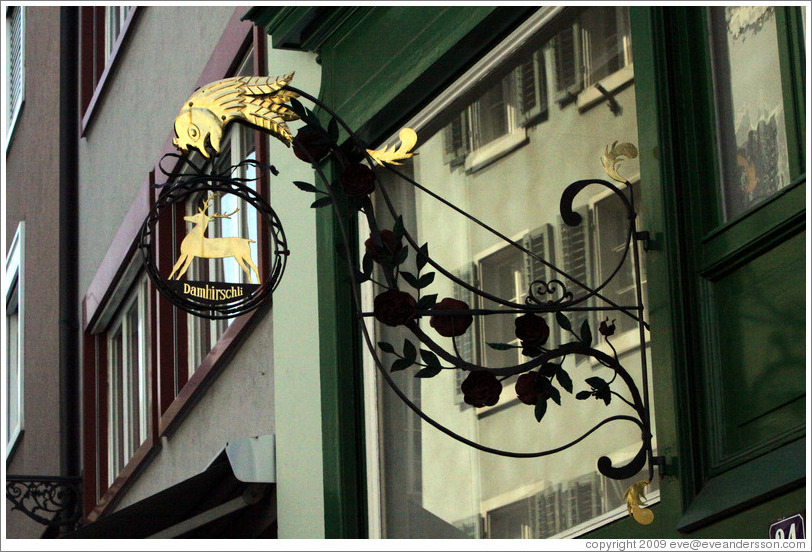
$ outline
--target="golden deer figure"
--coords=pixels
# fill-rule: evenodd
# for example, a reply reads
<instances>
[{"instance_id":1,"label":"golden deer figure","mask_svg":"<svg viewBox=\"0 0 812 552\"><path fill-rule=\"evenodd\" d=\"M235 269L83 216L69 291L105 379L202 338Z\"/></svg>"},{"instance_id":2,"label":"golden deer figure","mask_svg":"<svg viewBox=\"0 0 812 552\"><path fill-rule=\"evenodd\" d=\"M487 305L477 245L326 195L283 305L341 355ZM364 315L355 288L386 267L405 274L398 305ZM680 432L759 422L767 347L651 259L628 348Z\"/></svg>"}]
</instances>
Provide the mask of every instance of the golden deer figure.
<instances>
[{"instance_id":1,"label":"golden deer figure","mask_svg":"<svg viewBox=\"0 0 812 552\"><path fill-rule=\"evenodd\" d=\"M211 195L193 216L185 216L184 220L196 225L187 234L180 246L181 254L168 279L171 279L177 270L176 280L184 275L194 257L212 259L233 257L237 262L248 278L249 283L253 283L249 267L253 270L259 283L258 269L251 258L250 243L255 243L255 240L236 237L206 238L205 233L209 222L215 218L224 218L228 219L237 212L239 208L226 215L218 214L208 215L207 211L214 201Z\"/></svg>"}]
</instances>

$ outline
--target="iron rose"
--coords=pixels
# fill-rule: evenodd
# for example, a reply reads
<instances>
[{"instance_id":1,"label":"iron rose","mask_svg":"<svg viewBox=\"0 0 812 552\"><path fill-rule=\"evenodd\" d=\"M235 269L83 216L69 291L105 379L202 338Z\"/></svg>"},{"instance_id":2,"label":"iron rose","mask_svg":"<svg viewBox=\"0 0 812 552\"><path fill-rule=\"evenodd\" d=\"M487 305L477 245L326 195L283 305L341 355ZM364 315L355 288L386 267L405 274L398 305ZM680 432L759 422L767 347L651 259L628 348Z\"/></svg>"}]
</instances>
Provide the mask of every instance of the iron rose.
<instances>
[{"instance_id":1,"label":"iron rose","mask_svg":"<svg viewBox=\"0 0 812 552\"><path fill-rule=\"evenodd\" d=\"M371 168L364 164L360 163L354 163L346 166L342 171L340 178L340 184L345 194L350 197L357 198L363 197L373 192L375 188L375 175Z\"/></svg>"},{"instance_id":2,"label":"iron rose","mask_svg":"<svg viewBox=\"0 0 812 552\"><path fill-rule=\"evenodd\" d=\"M372 235L365 241L365 249L367 253L375 262L380 262L381 255L390 255L394 259L402 247L402 243L400 240L396 240L393 232L385 229L380 231L379 235L384 249L380 250L375 246L374 239Z\"/></svg>"},{"instance_id":3,"label":"iron rose","mask_svg":"<svg viewBox=\"0 0 812 552\"><path fill-rule=\"evenodd\" d=\"M304 126L298 131L293 141L293 153L299 159L308 163L315 163L329 153L330 149L327 137L323 131L308 126Z\"/></svg>"},{"instance_id":4,"label":"iron rose","mask_svg":"<svg viewBox=\"0 0 812 552\"><path fill-rule=\"evenodd\" d=\"M475 407L494 406L498 401L502 388L501 384L493 373L483 370L477 370L470 373L461 385L461 389L464 395L464 402Z\"/></svg>"},{"instance_id":5,"label":"iron rose","mask_svg":"<svg viewBox=\"0 0 812 552\"><path fill-rule=\"evenodd\" d=\"M456 337L464 334L473 322L473 316L469 314L462 314L460 315L433 315L430 319L430 324L441 336L448 337ZM435 305L433 310L442 311L469 310L468 304L462 301L451 298L445 298Z\"/></svg>"},{"instance_id":6,"label":"iron rose","mask_svg":"<svg viewBox=\"0 0 812 552\"><path fill-rule=\"evenodd\" d=\"M515 334L518 339L522 341L524 346L529 347L538 347L542 345L547 341L550 331L549 327L545 319L530 313L515 318Z\"/></svg>"},{"instance_id":7,"label":"iron rose","mask_svg":"<svg viewBox=\"0 0 812 552\"><path fill-rule=\"evenodd\" d=\"M380 322L386 325L395 327L404 324L413 318L416 312L416 300L408 293L397 290L387 290L376 296L373 303L374 309L374 317Z\"/></svg>"}]
</instances>

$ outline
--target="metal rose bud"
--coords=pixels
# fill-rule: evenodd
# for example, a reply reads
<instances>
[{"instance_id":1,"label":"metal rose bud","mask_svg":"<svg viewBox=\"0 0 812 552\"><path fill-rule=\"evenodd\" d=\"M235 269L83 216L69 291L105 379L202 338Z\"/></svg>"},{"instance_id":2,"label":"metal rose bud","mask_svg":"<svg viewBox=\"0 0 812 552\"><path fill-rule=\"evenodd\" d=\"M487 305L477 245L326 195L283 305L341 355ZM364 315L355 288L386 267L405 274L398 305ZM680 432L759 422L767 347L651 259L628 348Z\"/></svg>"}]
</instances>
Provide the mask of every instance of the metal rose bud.
<instances>
[{"instance_id":1,"label":"metal rose bud","mask_svg":"<svg viewBox=\"0 0 812 552\"><path fill-rule=\"evenodd\" d=\"M464 395L464 402L475 407L494 406L498 401L502 388L501 384L493 373L485 370L477 370L469 373L461 385L461 389Z\"/></svg>"},{"instance_id":2,"label":"metal rose bud","mask_svg":"<svg viewBox=\"0 0 812 552\"><path fill-rule=\"evenodd\" d=\"M464 334L472 324L474 317L470 314L462 314L460 315L433 315L430 319L430 324L441 336L448 337L456 337ZM445 298L435 305L432 310L441 311L451 311L458 310L465 311L469 310L468 304L462 301L451 298Z\"/></svg>"},{"instance_id":3,"label":"metal rose bud","mask_svg":"<svg viewBox=\"0 0 812 552\"><path fill-rule=\"evenodd\" d=\"M306 126L298 130L293 142L293 153L299 159L308 163L315 163L329 153L330 149L326 134L321 130Z\"/></svg>"},{"instance_id":4,"label":"metal rose bud","mask_svg":"<svg viewBox=\"0 0 812 552\"><path fill-rule=\"evenodd\" d=\"M524 346L533 348L543 345L548 339L550 332L549 327L545 319L532 313L528 313L515 319L515 334L518 339L522 341Z\"/></svg>"},{"instance_id":5,"label":"metal rose bud","mask_svg":"<svg viewBox=\"0 0 812 552\"><path fill-rule=\"evenodd\" d=\"M599 326L599 331L602 335L607 336L612 336L615 332L616 327L614 323L614 318L610 324L606 324L609 320L607 317Z\"/></svg>"},{"instance_id":6,"label":"metal rose bud","mask_svg":"<svg viewBox=\"0 0 812 552\"><path fill-rule=\"evenodd\" d=\"M374 239L372 235L365 241L365 249L374 262L379 262L382 255L389 255L393 258L396 258L397 254L402 248L402 240L396 240L394 233L390 230L385 229L379 232L380 239L384 249L382 250L375 246Z\"/></svg>"},{"instance_id":7,"label":"metal rose bud","mask_svg":"<svg viewBox=\"0 0 812 552\"><path fill-rule=\"evenodd\" d=\"M374 317L380 322L386 325L394 327L404 324L412 319L416 313L416 300L408 293L393 289L385 291L375 297L373 302L374 310Z\"/></svg>"},{"instance_id":8,"label":"metal rose bud","mask_svg":"<svg viewBox=\"0 0 812 552\"><path fill-rule=\"evenodd\" d=\"M364 164L360 163L355 163L346 166L342 171L339 182L342 189L347 196L355 198L361 198L367 196L375 190L375 175L371 168Z\"/></svg>"}]
</instances>

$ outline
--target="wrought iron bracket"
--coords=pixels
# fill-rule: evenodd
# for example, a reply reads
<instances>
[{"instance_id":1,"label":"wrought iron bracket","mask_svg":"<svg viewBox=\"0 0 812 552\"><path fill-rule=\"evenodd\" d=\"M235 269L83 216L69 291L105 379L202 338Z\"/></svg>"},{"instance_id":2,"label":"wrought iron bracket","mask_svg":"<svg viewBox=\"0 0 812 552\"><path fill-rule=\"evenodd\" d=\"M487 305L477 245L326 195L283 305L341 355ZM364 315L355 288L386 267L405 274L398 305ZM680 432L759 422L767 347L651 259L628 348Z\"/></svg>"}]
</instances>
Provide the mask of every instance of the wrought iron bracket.
<instances>
[{"instance_id":1,"label":"wrought iron bracket","mask_svg":"<svg viewBox=\"0 0 812 552\"><path fill-rule=\"evenodd\" d=\"M6 497L12 504L12 510L19 510L33 520L49 527L62 527L68 531L78 527L81 516L81 477L43 476L6 475Z\"/></svg>"}]
</instances>

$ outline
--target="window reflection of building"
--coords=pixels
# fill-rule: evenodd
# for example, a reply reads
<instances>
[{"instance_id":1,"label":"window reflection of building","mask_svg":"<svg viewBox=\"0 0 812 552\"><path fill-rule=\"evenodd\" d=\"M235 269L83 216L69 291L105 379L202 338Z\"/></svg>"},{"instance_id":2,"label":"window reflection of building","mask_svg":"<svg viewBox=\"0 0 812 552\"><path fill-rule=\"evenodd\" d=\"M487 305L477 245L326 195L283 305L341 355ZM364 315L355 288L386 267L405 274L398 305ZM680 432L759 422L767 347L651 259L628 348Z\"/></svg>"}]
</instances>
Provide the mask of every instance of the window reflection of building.
<instances>
[{"instance_id":1,"label":"window reflection of building","mask_svg":"<svg viewBox=\"0 0 812 552\"><path fill-rule=\"evenodd\" d=\"M621 8L583 9L566 28L577 45L577 59L562 49L559 35L539 34L515 50L523 53L487 61L500 76L487 85L487 78L468 87L456 84L467 100L455 99L456 112L430 107L449 119L431 126L443 131L423 138L420 153L406 170L438 194L503 233L536 256L559 268L560 272L486 232L437 203L383 176L388 191L418 243L428 242L432 257L463 281L510 302L525 303L532 282L558 280L578 298L609 276L619 262L628 234L628 218L621 201L594 185L579 195L574 206L584 222L575 228L562 223L557 204L565 186L578 179L601 176L599 157L613 140L637 141L627 9ZM603 500L609 485L595 468L597 457L607 452L617 464L629 460L639 447L639 430L620 427L592 439L589 456L573 449L543 459L509 459L471 450L428 427L411 433L409 420L418 420L385 387L381 392L382 472L386 536L399 537L442 534L472 537L535 538L575 534L626 513L621 500ZM475 408L465 405L459 386L468 373L456 370L422 381L405 371L392 374L401 389L427 413L460 434L485 445L508 450L544 450L573 439L610 413L619 413L623 404L600 410L563 392L561 406L553 405L540 425L534 419L532 409L518 401L514 389L515 376L503 381L501 398L495 407ZM463 336L441 342L467 362L496 367L527 361L519 349L496 350L487 343L517 344L512 314L481 316ZM604 311L615 323L624 365L635 375L640 369L638 324L624 313ZM637 304L630 257L601 295L620 306ZM464 287L438 277L430 292L459 299L476 308L495 309L498 303L477 297ZM545 78L568 67L576 69L579 100L548 103L546 97L556 98L559 81ZM605 368L572 358L566 360L577 393L591 374L607 375ZM599 316L576 310L567 313L576 331L588 319L597 346ZM607 110L607 99L590 85L605 83L626 111ZM546 315L551 330L550 347L572 339L557 326L552 315ZM402 344L405 333L378 327L376 339ZM598 306L604 299L595 296L579 306ZM420 493L404 491L420 480ZM561 290L540 300L560 298ZM632 161L627 174L638 173ZM420 466L419 479L410 467Z\"/></svg>"}]
</instances>

